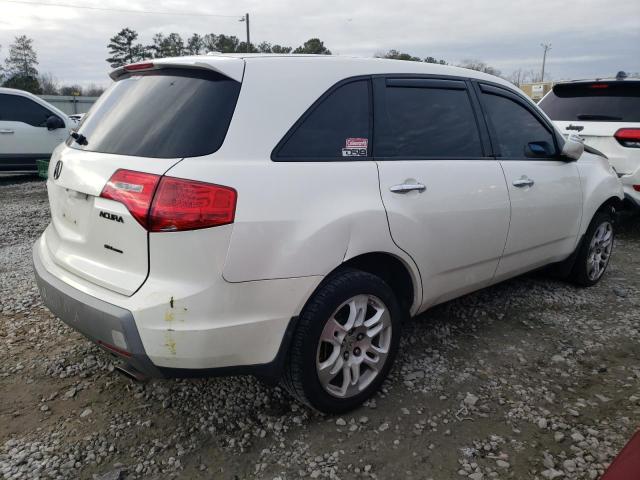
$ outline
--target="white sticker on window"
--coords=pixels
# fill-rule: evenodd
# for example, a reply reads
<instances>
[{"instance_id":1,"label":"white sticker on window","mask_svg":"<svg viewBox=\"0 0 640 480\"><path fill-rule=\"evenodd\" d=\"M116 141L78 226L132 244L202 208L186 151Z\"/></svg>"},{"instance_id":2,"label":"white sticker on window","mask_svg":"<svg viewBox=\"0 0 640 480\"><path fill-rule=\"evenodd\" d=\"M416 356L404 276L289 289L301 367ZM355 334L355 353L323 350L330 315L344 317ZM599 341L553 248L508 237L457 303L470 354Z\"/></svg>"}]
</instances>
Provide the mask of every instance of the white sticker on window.
<instances>
[{"instance_id":1,"label":"white sticker on window","mask_svg":"<svg viewBox=\"0 0 640 480\"><path fill-rule=\"evenodd\" d=\"M361 156L367 156L368 140L367 138L347 138L345 142L345 146L342 150L342 157Z\"/></svg>"}]
</instances>

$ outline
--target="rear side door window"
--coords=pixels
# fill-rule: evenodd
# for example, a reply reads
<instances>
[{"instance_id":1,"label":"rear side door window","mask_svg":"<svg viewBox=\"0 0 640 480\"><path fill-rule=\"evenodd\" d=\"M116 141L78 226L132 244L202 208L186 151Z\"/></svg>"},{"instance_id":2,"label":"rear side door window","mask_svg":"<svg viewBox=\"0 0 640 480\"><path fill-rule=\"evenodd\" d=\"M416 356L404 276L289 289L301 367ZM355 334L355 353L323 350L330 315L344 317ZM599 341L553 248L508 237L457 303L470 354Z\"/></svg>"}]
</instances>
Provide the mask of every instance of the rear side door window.
<instances>
[{"instance_id":1,"label":"rear side door window","mask_svg":"<svg viewBox=\"0 0 640 480\"><path fill-rule=\"evenodd\" d=\"M318 101L289 132L275 149L273 160L278 161L330 161L363 160L370 156L371 123L371 87L368 78L349 82L339 86Z\"/></svg>"},{"instance_id":2,"label":"rear side door window","mask_svg":"<svg viewBox=\"0 0 640 480\"><path fill-rule=\"evenodd\" d=\"M376 97L377 113L376 141L375 156L382 159L459 159L484 157L481 139L471 100L464 81L446 80L402 79L387 79L383 98Z\"/></svg>"},{"instance_id":3,"label":"rear side door window","mask_svg":"<svg viewBox=\"0 0 640 480\"><path fill-rule=\"evenodd\" d=\"M17 95L0 94L0 121L11 121L24 123L36 127L46 127L47 118L54 113L30 99Z\"/></svg>"},{"instance_id":4,"label":"rear side door window","mask_svg":"<svg viewBox=\"0 0 640 480\"><path fill-rule=\"evenodd\" d=\"M525 106L507 94L503 95L499 93L499 89L490 87L487 91L483 90L481 95L483 105L492 133L492 138L496 155L501 159L510 160L530 160L534 155L536 158L553 157L557 154L553 133Z\"/></svg>"}]
</instances>

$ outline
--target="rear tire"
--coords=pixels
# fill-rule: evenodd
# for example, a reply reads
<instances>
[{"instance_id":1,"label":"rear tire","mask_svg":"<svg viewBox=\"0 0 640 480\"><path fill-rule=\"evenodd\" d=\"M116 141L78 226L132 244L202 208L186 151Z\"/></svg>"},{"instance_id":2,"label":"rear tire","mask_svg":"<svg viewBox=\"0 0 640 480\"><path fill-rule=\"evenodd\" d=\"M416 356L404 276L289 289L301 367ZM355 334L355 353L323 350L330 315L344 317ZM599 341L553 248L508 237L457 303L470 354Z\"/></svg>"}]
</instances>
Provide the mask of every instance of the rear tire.
<instances>
[{"instance_id":1,"label":"rear tire","mask_svg":"<svg viewBox=\"0 0 640 480\"><path fill-rule=\"evenodd\" d=\"M359 270L345 269L330 276L318 289L306 304L298 320L282 382L284 387L300 401L323 413L341 413L354 409L376 393L387 376L395 358L399 344L402 313L392 289L379 277Z\"/></svg>"},{"instance_id":2,"label":"rear tire","mask_svg":"<svg viewBox=\"0 0 640 480\"><path fill-rule=\"evenodd\" d=\"M608 266L613 249L614 236L614 219L612 214L607 211L599 211L594 216L586 232L581 244L572 270L569 276L569 280L581 286L587 287L592 286L599 282L603 276Z\"/></svg>"}]
</instances>

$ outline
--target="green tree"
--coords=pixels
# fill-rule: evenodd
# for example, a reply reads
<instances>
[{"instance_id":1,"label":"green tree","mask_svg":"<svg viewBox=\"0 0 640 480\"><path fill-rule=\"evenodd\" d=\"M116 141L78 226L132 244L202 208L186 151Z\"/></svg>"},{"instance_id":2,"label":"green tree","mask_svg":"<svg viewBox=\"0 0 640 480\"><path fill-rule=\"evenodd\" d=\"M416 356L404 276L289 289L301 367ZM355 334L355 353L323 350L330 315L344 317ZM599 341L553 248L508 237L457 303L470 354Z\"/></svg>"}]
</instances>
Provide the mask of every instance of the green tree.
<instances>
[{"instance_id":1,"label":"green tree","mask_svg":"<svg viewBox=\"0 0 640 480\"><path fill-rule=\"evenodd\" d=\"M268 42L264 41L259 44L258 44L256 48L259 53L272 53L272 45Z\"/></svg>"},{"instance_id":2,"label":"green tree","mask_svg":"<svg viewBox=\"0 0 640 480\"><path fill-rule=\"evenodd\" d=\"M205 50L207 51L223 53L232 53L239 51L238 48L240 41L236 36L229 36L222 34L218 35L210 33L204 36L204 42Z\"/></svg>"},{"instance_id":3,"label":"green tree","mask_svg":"<svg viewBox=\"0 0 640 480\"><path fill-rule=\"evenodd\" d=\"M377 58L382 58L399 60L412 61L420 61L422 60L418 57L413 56L407 53L403 53L394 49L392 49L387 52L383 54L376 55Z\"/></svg>"},{"instance_id":4,"label":"green tree","mask_svg":"<svg viewBox=\"0 0 640 480\"><path fill-rule=\"evenodd\" d=\"M253 43L250 44L250 48L247 52L246 42L243 41L238 44L236 48L236 52L245 53L260 53L258 49ZM267 52L263 52L261 53L265 53Z\"/></svg>"},{"instance_id":5,"label":"green tree","mask_svg":"<svg viewBox=\"0 0 640 480\"><path fill-rule=\"evenodd\" d=\"M196 33L194 33L187 41L186 49L186 53L190 55L199 55L205 53L205 44L204 40L202 36Z\"/></svg>"},{"instance_id":6,"label":"green tree","mask_svg":"<svg viewBox=\"0 0 640 480\"><path fill-rule=\"evenodd\" d=\"M127 27L118 32L115 36L111 37L109 44L107 46L109 50L110 57L106 59L112 68L116 68L124 65L141 61L148 57L145 47L139 43L135 43L138 37L138 33Z\"/></svg>"},{"instance_id":7,"label":"green tree","mask_svg":"<svg viewBox=\"0 0 640 480\"><path fill-rule=\"evenodd\" d=\"M15 37L14 43L10 46L9 55L5 60L5 64L8 77L20 76L21 77L31 77L37 80L38 72L36 67L38 64L37 55L33 47L33 40L24 35Z\"/></svg>"},{"instance_id":8,"label":"green tree","mask_svg":"<svg viewBox=\"0 0 640 480\"><path fill-rule=\"evenodd\" d=\"M311 38L305 42L302 46L297 47L292 53L299 54L318 54L331 55L331 51L325 47L323 42L318 38Z\"/></svg>"},{"instance_id":9,"label":"green tree","mask_svg":"<svg viewBox=\"0 0 640 480\"><path fill-rule=\"evenodd\" d=\"M4 87L28 91L34 94L41 94L43 93L40 85L38 81L37 77L27 76L15 75L10 77L5 81L3 85Z\"/></svg>"},{"instance_id":10,"label":"green tree","mask_svg":"<svg viewBox=\"0 0 640 480\"><path fill-rule=\"evenodd\" d=\"M429 56L423 59L425 63L430 63L443 65L447 65L447 63L445 60L441 59L439 59L439 60L433 57Z\"/></svg>"},{"instance_id":11,"label":"green tree","mask_svg":"<svg viewBox=\"0 0 640 480\"><path fill-rule=\"evenodd\" d=\"M497 76L500 76L501 74L500 70L490 66L484 62L476 59L465 59L458 67L466 68Z\"/></svg>"},{"instance_id":12,"label":"green tree","mask_svg":"<svg viewBox=\"0 0 640 480\"><path fill-rule=\"evenodd\" d=\"M288 54L292 52L293 48L287 46L283 46L276 44L271 47L271 53L278 54Z\"/></svg>"},{"instance_id":13,"label":"green tree","mask_svg":"<svg viewBox=\"0 0 640 480\"><path fill-rule=\"evenodd\" d=\"M152 54L154 58L174 57L184 55L185 53L185 47L181 36L177 33L171 33L167 36L161 33L156 33L153 38L153 44L147 48Z\"/></svg>"}]
</instances>

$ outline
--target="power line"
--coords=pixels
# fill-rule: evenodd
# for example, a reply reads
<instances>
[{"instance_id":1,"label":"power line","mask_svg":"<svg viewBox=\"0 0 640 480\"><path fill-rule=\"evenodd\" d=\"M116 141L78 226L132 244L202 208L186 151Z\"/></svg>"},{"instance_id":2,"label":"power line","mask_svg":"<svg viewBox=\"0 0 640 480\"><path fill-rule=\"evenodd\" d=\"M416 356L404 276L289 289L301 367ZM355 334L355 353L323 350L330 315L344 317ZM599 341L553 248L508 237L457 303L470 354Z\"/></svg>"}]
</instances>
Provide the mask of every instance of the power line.
<instances>
[{"instance_id":1,"label":"power line","mask_svg":"<svg viewBox=\"0 0 640 480\"><path fill-rule=\"evenodd\" d=\"M217 17L226 18L238 18L243 17L240 15L225 15L217 14L197 13L175 12L163 11L141 10L120 9L101 7L95 7L82 5L78 5L58 3L52 3L18 0L0 0L0 2L28 5L46 6L79 9L104 11L125 13L142 14L172 15L181 16Z\"/></svg>"}]
</instances>

